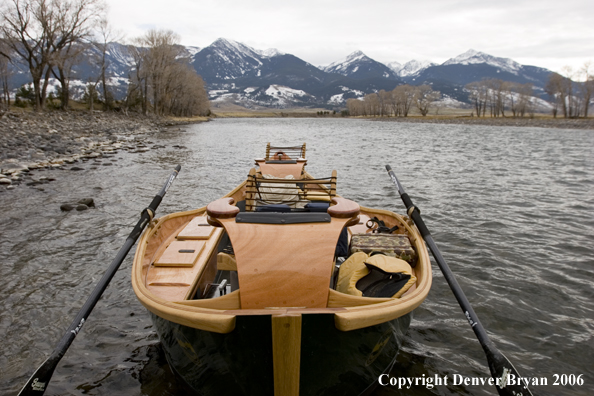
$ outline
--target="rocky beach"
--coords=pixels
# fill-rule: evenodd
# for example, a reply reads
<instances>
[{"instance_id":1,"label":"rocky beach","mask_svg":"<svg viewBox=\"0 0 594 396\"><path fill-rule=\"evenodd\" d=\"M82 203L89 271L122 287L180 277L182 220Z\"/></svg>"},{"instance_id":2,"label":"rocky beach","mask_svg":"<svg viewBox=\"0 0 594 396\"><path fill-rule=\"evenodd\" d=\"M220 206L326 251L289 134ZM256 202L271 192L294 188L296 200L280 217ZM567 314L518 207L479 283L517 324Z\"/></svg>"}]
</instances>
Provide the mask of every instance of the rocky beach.
<instances>
[{"instance_id":1,"label":"rocky beach","mask_svg":"<svg viewBox=\"0 0 594 396\"><path fill-rule=\"evenodd\" d=\"M22 184L36 186L51 182L52 178L31 171L47 168L62 168L72 171L82 170L82 164L90 162L90 166L109 166L113 164L115 153L120 150L131 152L142 152L161 147L153 136L166 128L187 123L187 121L178 121L134 114L126 115L119 113L114 113L71 111L53 111L39 113L15 110L6 112L0 116L0 192L13 189Z\"/></svg>"}]
</instances>

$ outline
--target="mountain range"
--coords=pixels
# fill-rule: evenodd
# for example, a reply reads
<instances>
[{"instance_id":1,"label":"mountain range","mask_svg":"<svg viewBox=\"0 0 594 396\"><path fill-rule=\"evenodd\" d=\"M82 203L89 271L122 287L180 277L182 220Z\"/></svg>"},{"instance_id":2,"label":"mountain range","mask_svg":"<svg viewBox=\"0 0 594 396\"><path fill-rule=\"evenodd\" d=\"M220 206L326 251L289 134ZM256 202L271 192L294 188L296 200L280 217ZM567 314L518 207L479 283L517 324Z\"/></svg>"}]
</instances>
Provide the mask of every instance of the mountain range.
<instances>
[{"instance_id":1,"label":"mountain range","mask_svg":"<svg viewBox=\"0 0 594 396\"><path fill-rule=\"evenodd\" d=\"M381 90L392 90L400 84L422 85L429 84L447 99L468 104L468 92L463 88L467 83L492 78L522 83L533 83L535 95L545 98L544 87L551 71L544 68L522 65L508 58L500 58L471 49L440 64L415 60L402 64L395 62L384 64L369 57L360 51L353 52L344 59L325 66L315 66L295 56L273 49L261 51L235 41L221 38L204 48L186 46L185 51L190 63L206 83L212 103L233 103L247 108L262 107L286 108L300 106L311 107L342 108L348 98L360 98L367 94ZM125 44L110 43L108 49L108 72L117 97L123 97L133 63L132 59L127 53ZM88 61L93 56L84 56L87 61L75 66L71 85L75 97L80 94L84 86L97 72L97 66ZM21 73L13 84L19 86L26 82L26 73Z\"/></svg>"}]
</instances>

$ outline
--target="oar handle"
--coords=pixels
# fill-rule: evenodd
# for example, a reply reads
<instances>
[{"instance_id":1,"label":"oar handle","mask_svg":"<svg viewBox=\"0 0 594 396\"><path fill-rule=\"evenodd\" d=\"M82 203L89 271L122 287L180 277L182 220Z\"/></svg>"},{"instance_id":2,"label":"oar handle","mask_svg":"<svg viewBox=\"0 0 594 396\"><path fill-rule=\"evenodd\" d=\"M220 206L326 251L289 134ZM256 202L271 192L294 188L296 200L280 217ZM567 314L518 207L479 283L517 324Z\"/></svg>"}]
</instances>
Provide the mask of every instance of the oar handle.
<instances>
[{"instance_id":1,"label":"oar handle","mask_svg":"<svg viewBox=\"0 0 594 396\"><path fill-rule=\"evenodd\" d=\"M37 370L31 377L18 395L43 395L54 371L57 365L68 349L86 321L91 312L132 247L146 226L152 219L165 194L181 169L181 165L177 165L175 169L168 178L166 183L157 195L153 199L150 205L142 211L141 217L130 234L103 276L99 281L90 295L66 331L50 356Z\"/></svg>"}]
</instances>

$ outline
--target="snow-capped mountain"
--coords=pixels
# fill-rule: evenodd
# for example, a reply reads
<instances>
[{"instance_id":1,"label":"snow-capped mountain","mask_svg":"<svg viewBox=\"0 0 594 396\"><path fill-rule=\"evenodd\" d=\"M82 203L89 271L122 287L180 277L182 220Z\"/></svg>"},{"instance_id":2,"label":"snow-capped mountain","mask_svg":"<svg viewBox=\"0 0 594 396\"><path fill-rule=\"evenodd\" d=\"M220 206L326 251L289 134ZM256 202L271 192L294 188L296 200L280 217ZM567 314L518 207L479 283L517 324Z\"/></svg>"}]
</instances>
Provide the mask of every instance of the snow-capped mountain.
<instances>
[{"instance_id":1,"label":"snow-capped mountain","mask_svg":"<svg viewBox=\"0 0 594 396\"><path fill-rule=\"evenodd\" d=\"M412 60L407 62L398 69L393 69L399 76L404 78L413 76L417 75L424 70L429 67L437 65L437 64L427 60L421 61L416 60Z\"/></svg>"},{"instance_id":2,"label":"snow-capped mountain","mask_svg":"<svg viewBox=\"0 0 594 396\"><path fill-rule=\"evenodd\" d=\"M355 53L348 57L346 61L333 63L335 69L329 72L316 67L291 54L282 53L276 49L261 51L230 40L219 39L194 55L192 62L194 67L207 83L213 101L234 101L243 105L250 101L255 105L281 107L289 107L293 105L339 105L349 98L362 96L382 89L391 90L399 83L395 74L384 65L369 58L362 54Z\"/></svg>"},{"instance_id":3,"label":"snow-capped mountain","mask_svg":"<svg viewBox=\"0 0 594 396\"><path fill-rule=\"evenodd\" d=\"M332 63L327 66L322 68L325 72L338 74L357 79L377 78L377 77L394 80L398 80L398 77L394 71L387 66L370 58L360 51L356 51L348 55L344 60Z\"/></svg>"},{"instance_id":4,"label":"snow-capped mountain","mask_svg":"<svg viewBox=\"0 0 594 396\"><path fill-rule=\"evenodd\" d=\"M186 54L192 65L205 81L212 101L238 104L248 107L264 106L268 107L319 106L339 108L350 98L360 98L372 92L393 90L396 86L405 83L416 85L427 84L449 97L463 102L469 99L464 87L467 83L492 78L523 83L533 83L536 93L544 95L544 90L550 71L539 67L522 65L510 59L497 57L477 51L471 50L450 59L440 65L425 61L411 61L404 64L393 62L386 65L372 59L359 50L341 60L324 67L317 67L295 56L275 49L259 50L232 40L220 38L207 47L185 47ZM116 98L124 97L134 65L129 46L117 43L109 43L107 53L107 68L110 82ZM80 98L87 83L97 80L99 74L98 49L91 47L81 63L73 69L71 87L74 98ZM12 80L12 87L19 87L30 80L26 66L20 65Z\"/></svg>"},{"instance_id":5,"label":"snow-capped mountain","mask_svg":"<svg viewBox=\"0 0 594 396\"><path fill-rule=\"evenodd\" d=\"M468 97L464 89L465 85L471 82L487 79L499 79L512 82L533 84L536 95L544 96L544 89L551 71L540 67L522 65L508 58L500 58L474 50L470 50L448 60L440 65L429 66L405 81L415 85L426 84L432 85L433 89L438 90L460 101L467 101Z\"/></svg>"},{"instance_id":6,"label":"snow-capped mountain","mask_svg":"<svg viewBox=\"0 0 594 396\"><path fill-rule=\"evenodd\" d=\"M197 71L207 82L221 81L231 81L239 78L258 75L259 71L263 64L263 60L264 56L250 47L235 41L219 38L209 46L202 49L195 54L192 59L192 63Z\"/></svg>"},{"instance_id":7,"label":"snow-capped mountain","mask_svg":"<svg viewBox=\"0 0 594 396\"><path fill-rule=\"evenodd\" d=\"M398 71L402 69L403 68L403 64L399 62L395 61L387 63L386 62L386 66L395 72L398 73Z\"/></svg>"},{"instance_id":8,"label":"snow-capped mountain","mask_svg":"<svg viewBox=\"0 0 594 396\"><path fill-rule=\"evenodd\" d=\"M441 65L445 66L450 65L465 65L486 64L500 69L504 71L517 74L523 66L509 58L502 58L493 56L471 49L464 53L448 60Z\"/></svg>"}]
</instances>

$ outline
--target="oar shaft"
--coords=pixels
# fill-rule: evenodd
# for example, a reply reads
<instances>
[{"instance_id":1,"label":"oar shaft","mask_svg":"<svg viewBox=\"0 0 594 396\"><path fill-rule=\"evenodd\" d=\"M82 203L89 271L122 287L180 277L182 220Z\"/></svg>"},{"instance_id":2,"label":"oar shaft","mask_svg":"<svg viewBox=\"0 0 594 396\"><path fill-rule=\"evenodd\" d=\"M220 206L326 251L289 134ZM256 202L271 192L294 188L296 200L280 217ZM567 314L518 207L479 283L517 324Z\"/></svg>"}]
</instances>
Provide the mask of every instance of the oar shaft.
<instances>
[{"instance_id":1,"label":"oar shaft","mask_svg":"<svg viewBox=\"0 0 594 396\"><path fill-rule=\"evenodd\" d=\"M413 204L411 199L406 192L389 165L386 165L386 169L397 187L400 195L407 209L408 215L414 222L426 243L459 304L476 336L484 350L486 355L491 373L493 378L498 381L496 386L499 394L502 396L521 395L532 395L529 389L524 384L507 386L507 381L512 375L517 379L520 375L512 364L496 347L489 337L479 320L471 305L438 248L433 239L420 214L420 210Z\"/></svg>"},{"instance_id":2,"label":"oar shaft","mask_svg":"<svg viewBox=\"0 0 594 396\"><path fill-rule=\"evenodd\" d=\"M141 217L127 238L125 242L96 286L58 344L55 350L61 350L57 355L61 358L80 330L88 317L127 255L146 226L152 219L165 194L181 168L179 164L171 174L163 187L160 191L153 199L150 205L141 213Z\"/></svg>"},{"instance_id":3,"label":"oar shaft","mask_svg":"<svg viewBox=\"0 0 594 396\"><path fill-rule=\"evenodd\" d=\"M483 347L492 345L492 343L469 302L465 294L457 281L430 234L424 237L424 238L427 245L435 259L452 291L455 296L471 327Z\"/></svg>"},{"instance_id":4,"label":"oar shaft","mask_svg":"<svg viewBox=\"0 0 594 396\"><path fill-rule=\"evenodd\" d=\"M179 164L171 174L163 187L160 191L153 199L150 205L141 213L141 217L127 238L124 244L117 254L104 274L60 340L49 358L40 366L18 395L42 395L45 391L49 381L55 368L70 346L79 332L115 274L132 247L146 226L152 219L162 199L180 170L181 166Z\"/></svg>"},{"instance_id":5,"label":"oar shaft","mask_svg":"<svg viewBox=\"0 0 594 396\"><path fill-rule=\"evenodd\" d=\"M420 210L414 205L408 194L407 194L389 165L385 165L390 176L397 187L402 200L406 207L409 215L419 230L442 272L471 326L477 337L483 346L492 344L486 332L482 326L477 316L469 302L466 296L453 274L432 237L429 230L420 214Z\"/></svg>"}]
</instances>

